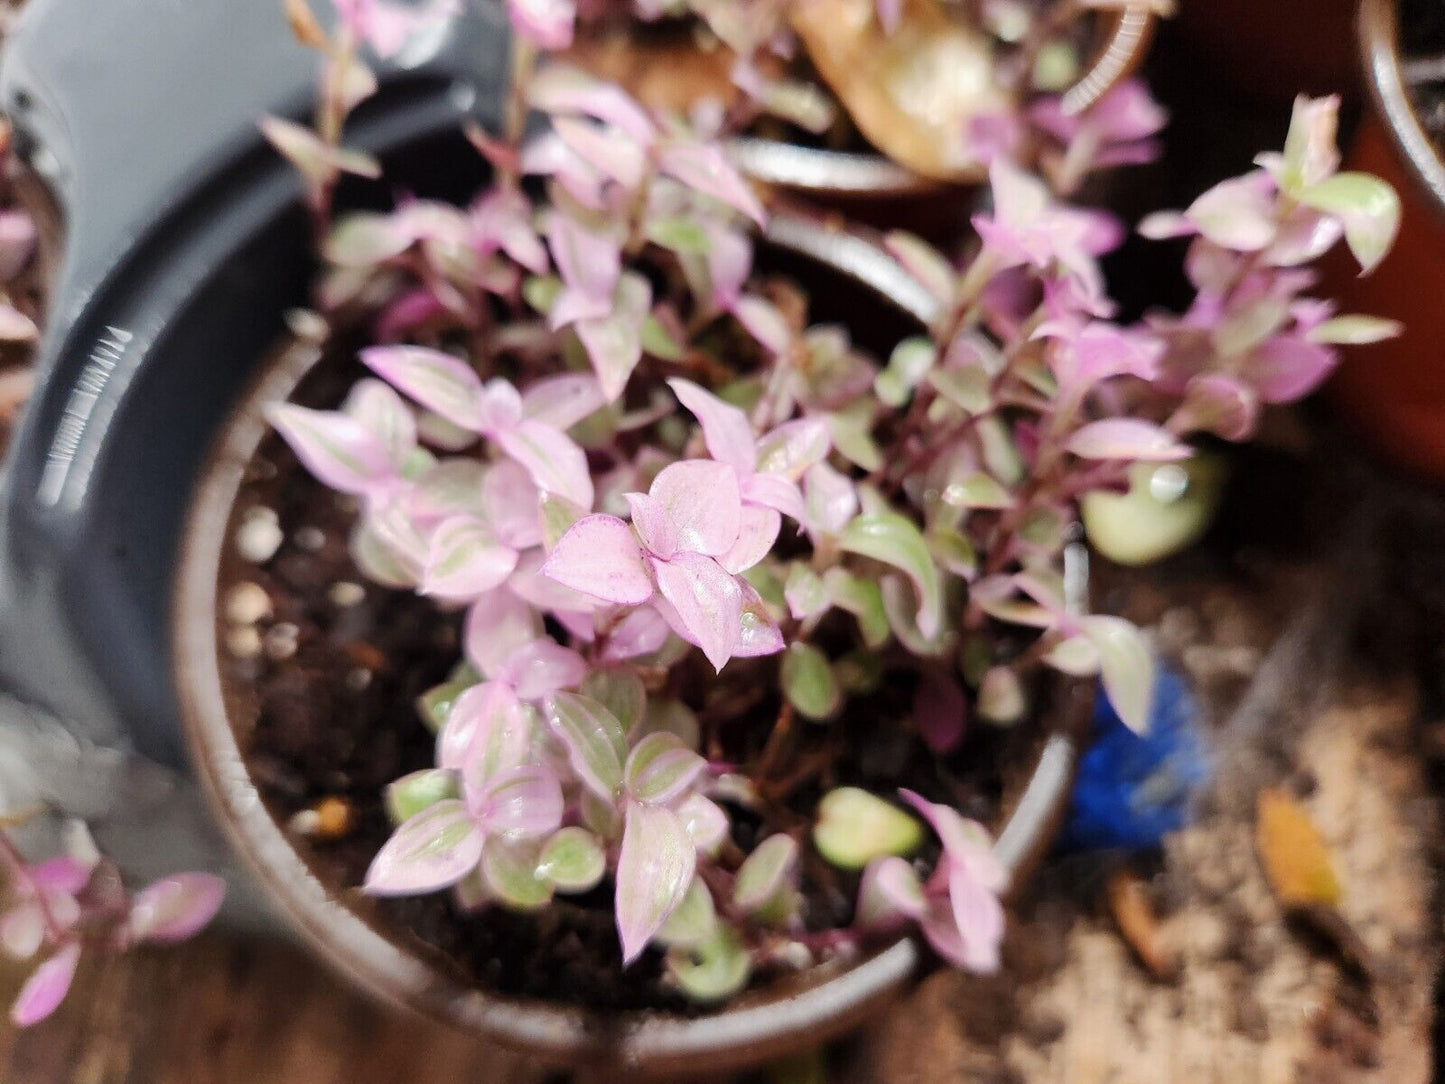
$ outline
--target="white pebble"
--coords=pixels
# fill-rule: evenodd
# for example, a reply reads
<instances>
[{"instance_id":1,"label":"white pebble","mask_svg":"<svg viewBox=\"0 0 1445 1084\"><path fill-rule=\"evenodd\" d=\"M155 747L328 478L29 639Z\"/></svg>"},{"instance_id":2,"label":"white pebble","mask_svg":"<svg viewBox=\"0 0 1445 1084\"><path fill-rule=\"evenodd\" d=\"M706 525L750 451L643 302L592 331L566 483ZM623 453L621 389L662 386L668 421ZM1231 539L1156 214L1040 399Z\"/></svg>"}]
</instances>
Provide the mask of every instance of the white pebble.
<instances>
[{"instance_id":1,"label":"white pebble","mask_svg":"<svg viewBox=\"0 0 1445 1084\"><path fill-rule=\"evenodd\" d=\"M306 526L297 530L293 536L298 547L308 552L316 553L325 545L326 537L323 531L313 526Z\"/></svg>"},{"instance_id":2,"label":"white pebble","mask_svg":"<svg viewBox=\"0 0 1445 1084\"><path fill-rule=\"evenodd\" d=\"M226 648L232 656L239 659L249 659L257 657L262 649L262 641L261 634L253 625L233 627L226 635Z\"/></svg>"},{"instance_id":3,"label":"white pebble","mask_svg":"<svg viewBox=\"0 0 1445 1084\"><path fill-rule=\"evenodd\" d=\"M236 532L235 543L238 552L243 559L258 564L265 563L273 557L285 538L274 513L271 509L258 509L248 513Z\"/></svg>"},{"instance_id":4,"label":"white pebble","mask_svg":"<svg viewBox=\"0 0 1445 1084\"><path fill-rule=\"evenodd\" d=\"M239 625L252 625L272 614L272 605L268 593L258 584L249 581L235 585L227 594L225 606L225 616L231 623Z\"/></svg>"},{"instance_id":5,"label":"white pebble","mask_svg":"<svg viewBox=\"0 0 1445 1084\"><path fill-rule=\"evenodd\" d=\"M265 636L264 645L267 656L274 660L286 659L297 653L299 630L295 624L282 623L273 627Z\"/></svg>"},{"instance_id":6,"label":"white pebble","mask_svg":"<svg viewBox=\"0 0 1445 1084\"><path fill-rule=\"evenodd\" d=\"M341 581L332 585L328 592L328 596L331 603L339 608L347 608L360 604L365 598L365 588L360 584L349 581Z\"/></svg>"}]
</instances>

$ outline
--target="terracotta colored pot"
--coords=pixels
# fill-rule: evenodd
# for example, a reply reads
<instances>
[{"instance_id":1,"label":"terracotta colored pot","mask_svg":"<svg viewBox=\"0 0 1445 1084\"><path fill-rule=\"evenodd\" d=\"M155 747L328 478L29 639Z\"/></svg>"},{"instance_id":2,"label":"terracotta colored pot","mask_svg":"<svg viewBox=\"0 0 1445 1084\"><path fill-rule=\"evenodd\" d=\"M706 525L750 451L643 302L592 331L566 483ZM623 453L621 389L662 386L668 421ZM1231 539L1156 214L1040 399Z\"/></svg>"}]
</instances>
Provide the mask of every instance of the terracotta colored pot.
<instances>
[{"instance_id":1,"label":"terracotta colored pot","mask_svg":"<svg viewBox=\"0 0 1445 1084\"><path fill-rule=\"evenodd\" d=\"M226 562L227 524L247 466L267 430L262 406L286 399L317 360L318 351L297 349L281 353L232 413L194 495L181 551L173 623L175 678L192 757L220 821L265 888L328 963L382 997L549 1062L624 1067L651 1073L718 1072L813 1047L864 1021L907 985L925 957L912 940L902 939L851 962L827 964L746 993L711 1015L685 1017L659 1012L598 1014L574 1007L493 995L459 982L382 923L368 900L322 880L300 844L275 819L253 781L238 733L246 733L242 690L230 688L222 677L217 590ZM1020 886L1050 843L1065 807L1075 765L1075 737L1088 720L1093 685L1071 679L1056 686L1034 755L1007 796L996 849ZM827 230L810 221L781 216L769 228L770 247L795 262L811 263L889 300L908 321L929 321L935 305L879 247L854 235Z\"/></svg>"},{"instance_id":2,"label":"terracotta colored pot","mask_svg":"<svg viewBox=\"0 0 1445 1084\"><path fill-rule=\"evenodd\" d=\"M1247 97L1286 103L1301 91L1317 95L1348 91L1359 83L1353 29L1356 0L1182 0L1175 18L1176 31L1200 66L1207 66L1212 78L1220 80Z\"/></svg>"},{"instance_id":3,"label":"terracotta colored pot","mask_svg":"<svg viewBox=\"0 0 1445 1084\"><path fill-rule=\"evenodd\" d=\"M1393 184L1402 199L1402 228L1393 250L1374 273L1361 279L1337 264L1330 285L1345 309L1398 319L1406 327L1401 337L1373 346L1347 349L1343 364L1329 385L1329 394L1338 411L1367 442L1400 466L1445 481L1445 309L1440 302L1445 291L1445 168L1434 145L1424 132L1407 95L1398 47L1397 3L1393 0L1363 0L1359 24L1372 107L1362 123L1348 156L1347 167L1375 173Z\"/></svg>"}]
</instances>

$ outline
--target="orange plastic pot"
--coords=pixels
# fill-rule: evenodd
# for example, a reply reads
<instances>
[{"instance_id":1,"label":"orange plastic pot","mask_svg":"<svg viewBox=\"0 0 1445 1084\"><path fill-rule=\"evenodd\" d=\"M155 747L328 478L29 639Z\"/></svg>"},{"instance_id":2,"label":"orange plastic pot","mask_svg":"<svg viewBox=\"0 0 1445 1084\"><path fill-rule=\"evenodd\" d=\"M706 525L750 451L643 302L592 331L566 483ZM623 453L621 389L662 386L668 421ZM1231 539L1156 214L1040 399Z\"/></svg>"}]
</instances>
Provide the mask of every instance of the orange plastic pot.
<instances>
[{"instance_id":1,"label":"orange plastic pot","mask_svg":"<svg viewBox=\"0 0 1445 1084\"><path fill-rule=\"evenodd\" d=\"M1401 81L1397 43L1397 9L1395 0L1363 0L1359 25L1373 107L1365 116L1347 158L1347 168L1371 172L1392 183L1401 197L1403 213L1400 232L1393 250L1371 276L1355 277L1338 265L1329 285L1345 311L1367 313L1399 320L1404 326L1403 335L1382 344L1349 349L1327 391L1339 415L1376 451L1409 471L1445 482L1445 230L1445 166L1419 124Z\"/></svg>"}]
</instances>

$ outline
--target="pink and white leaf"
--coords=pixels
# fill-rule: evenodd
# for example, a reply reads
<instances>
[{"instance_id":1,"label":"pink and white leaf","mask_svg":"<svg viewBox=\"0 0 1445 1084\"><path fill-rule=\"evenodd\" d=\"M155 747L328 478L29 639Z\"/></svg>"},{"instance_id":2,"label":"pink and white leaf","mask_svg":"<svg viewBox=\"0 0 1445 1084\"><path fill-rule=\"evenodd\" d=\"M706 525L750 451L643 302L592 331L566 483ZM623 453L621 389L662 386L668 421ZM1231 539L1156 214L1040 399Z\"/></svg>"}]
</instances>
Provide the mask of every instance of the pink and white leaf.
<instances>
[{"instance_id":1,"label":"pink and white leaf","mask_svg":"<svg viewBox=\"0 0 1445 1084\"><path fill-rule=\"evenodd\" d=\"M679 550L715 557L725 553L737 539L741 524L741 498L737 472L726 464L705 460L685 460L665 467L653 481L648 493L658 504L675 532Z\"/></svg>"},{"instance_id":2,"label":"pink and white leaf","mask_svg":"<svg viewBox=\"0 0 1445 1084\"><path fill-rule=\"evenodd\" d=\"M394 467L399 471L416 447L417 431L415 414L386 382L366 377L354 384L342 408L344 413L355 419L374 435L386 450Z\"/></svg>"},{"instance_id":3,"label":"pink and white leaf","mask_svg":"<svg viewBox=\"0 0 1445 1084\"><path fill-rule=\"evenodd\" d=\"M612 298L621 273L621 248L613 238L587 228L569 216L555 211L548 219L547 240L555 263L566 287L575 297L561 313L554 307L550 319L554 328L576 319L605 317L612 312Z\"/></svg>"},{"instance_id":4,"label":"pink and white leaf","mask_svg":"<svg viewBox=\"0 0 1445 1084\"><path fill-rule=\"evenodd\" d=\"M751 424L741 409L720 399L693 382L680 378L673 378L667 382L682 405L698 419L708 451L714 460L731 466L745 476L757 467L758 450Z\"/></svg>"},{"instance_id":5,"label":"pink and white leaf","mask_svg":"<svg viewBox=\"0 0 1445 1084\"><path fill-rule=\"evenodd\" d=\"M650 145L656 134L656 128L643 108L619 86L596 78L564 63L551 63L538 72L527 88L531 105L541 112L561 115L572 114L589 116L622 129L645 146Z\"/></svg>"},{"instance_id":6,"label":"pink and white leaf","mask_svg":"<svg viewBox=\"0 0 1445 1084\"><path fill-rule=\"evenodd\" d=\"M736 575L758 564L771 550L778 536L781 526L781 516L775 509L753 504L743 504L738 538L730 549L718 559L725 570Z\"/></svg>"},{"instance_id":7,"label":"pink and white leaf","mask_svg":"<svg viewBox=\"0 0 1445 1084\"><path fill-rule=\"evenodd\" d=\"M621 661L653 654L662 648L669 633L669 625L655 609L649 606L641 606L628 613L613 629L607 640L603 655L605 661Z\"/></svg>"},{"instance_id":8,"label":"pink and white leaf","mask_svg":"<svg viewBox=\"0 0 1445 1084\"><path fill-rule=\"evenodd\" d=\"M677 813L682 820L684 827L696 850L704 854L710 854L716 851L728 837L729 823L726 813L717 803L699 793L694 792L686 797L677 807Z\"/></svg>"},{"instance_id":9,"label":"pink and white leaf","mask_svg":"<svg viewBox=\"0 0 1445 1084\"><path fill-rule=\"evenodd\" d=\"M515 461L503 459L487 467L477 490L485 516L499 541L518 550L540 545L544 538L540 512L540 492L527 469Z\"/></svg>"},{"instance_id":10,"label":"pink and white leaf","mask_svg":"<svg viewBox=\"0 0 1445 1084\"><path fill-rule=\"evenodd\" d=\"M395 479L396 472L386 446L360 421L343 413L314 410L289 403L270 405L265 411L267 419L280 433L310 472L325 485L345 493L366 494L380 489Z\"/></svg>"},{"instance_id":11,"label":"pink and white leaf","mask_svg":"<svg viewBox=\"0 0 1445 1084\"><path fill-rule=\"evenodd\" d=\"M577 686L586 676L588 669L586 661L574 650L562 646L548 636L516 649L503 667L498 679L508 682L522 700L537 700L558 691Z\"/></svg>"},{"instance_id":12,"label":"pink and white leaf","mask_svg":"<svg viewBox=\"0 0 1445 1084\"><path fill-rule=\"evenodd\" d=\"M660 170L695 191L715 199L740 212L762 227L766 221L766 213L749 184L728 160L720 146L712 143L674 143L661 149L657 160Z\"/></svg>"},{"instance_id":13,"label":"pink and white leaf","mask_svg":"<svg viewBox=\"0 0 1445 1084\"><path fill-rule=\"evenodd\" d=\"M590 508L594 499L593 487L585 453L569 436L536 420L524 419L513 428L497 434L494 439L503 452L526 469L540 490L559 496L585 509Z\"/></svg>"},{"instance_id":14,"label":"pink and white leaf","mask_svg":"<svg viewBox=\"0 0 1445 1084\"><path fill-rule=\"evenodd\" d=\"M471 367L456 357L430 348L409 345L372 346L361 351L360 358L366 365L403 394L457 426L475 432L481 429L482 381Z\"/></svg>"},{"instance_id":15,"label":"pink and white leaf","mask_svg":"<svg viewBox=\"0 0 1445 1084\"><path fill-rule=\"evenodd\" d=\"M626 736L617 718L600 702L574 693L558 692L543 701L543 710L551 730L564 745L570 763L579 780L598 797L611 802L622 784L624 760L627 754Z\"/></svg>"},{"instance_id":16,"label":"pink and white leaf","mask_svg":"<svg viewBox=\"0 0 1445 1084\"><path fill-rule=\"evenodd\" d=\"M516 33L540 50L557 51L569 48L572 43L577 12L575 0L507 0L507 9L510 22Z\"/></svg>"},{"instance_id":17,"label":"pink and white leaf","mask_svg":"<svg viewBox=\"0 0 1445 1084\"><path fill-rule=\"evenodd\" d=\"M522 395L522 410L525 417L563 431L570 428L604 406L607 399L595 375L579 373L565 373L540 379L531 383Z\"/></svg>"},{"instance_id":18,"label":"pink and white leaf","mask_svg":"<svg viewBox=\"0 0 1445 1084\"><path fill-rule=\"evenodd\" d=\"M77 941L64 946L37 968L24 983L11 1009L11 1021L18 1027L29 1027L50 1016L64 999L73 981L82 948Z\"/></svg>"},{"instance_id":19,"label":"pink and white leaf","mask_svg":"<svg viewBox=\"0 0 1445 1084\"><path fill-rule=\"evenodd\" d=\"M691 788L706 767L706 761L694 751L686 747L678 736L665 730L645 736L629 755L624 770L624 783L628 794L634 801L651 804L671 804Z\"/></svg>"},{"instance_id":20,"label":"pink and white leaf","mask_svg":"<svg viewBox=\"0 0 1445 1084\"><path fill-rule=\"evenodd\" d=\"M797 483L809 469L826 458L831 448L831 434L827 422L820 418L801 418L780 425L758 441L757 472L778 475Z\"/></svg>"},{"instance_id":21,"label":"pink and white leaf","mask_svg":"<svg viewBox=\"0 0 1445 1084\"><path fill-rule=\"evenodd\" d=\"M755 912L766 905L779 891L796 868L799 854L798 845L791 836L780 833L766 838L752 851L739 869L734 884L734 903L744 914Z\"/></svg>"},{"instance_id":22,"label":"pink and white leaf","mask_svg":"<svg viewBox=\"0 0 1445 1084\"><path fill-rule=\"evenodd\" d=\"M478 866L484 846L485 834L461 799L442 799L411 817L396 830L373 859L364 879L365 892L377 896L407 896L433 892L453 886Z\"/></svg>"},{"instance_id":23,"label":"pink and white leaf","mask_svg":"<svg viewBox=\"0 0 1445 1084\"><path fill-rule=\"evenodd\" d=\"M632 802L628 804L623 840L616 875L615 913L625 966L634 962L684 897L691 883L696 867L696 848L679 815L667 807Z\"/></svg>"},{"instance_id":24,"label":"pink and white leaf","mask_svg":"<svg viewBox=\"0 0 1445 1084\"><path fill-rule=\"evenodd\" d=\"M774 510L790 517L800 524L806 521L806 505L798 485L781 474L758 473L743 477L740 490L745 506L758 506Z\"/></svg>"},{"instance_id":25,"label":"pink and white leaf","mask_svg":"<svg viewBox=\"0 0 1445 1084\"><path fill-rule=\"evenodd\" d=\"M625 522L612 516L592 515L579 520L560 539L542 567L542 575L583 594L617 604L634 605L644 602L653 595L654 588L636 538Z\"/></svg>"},{"instance_id":26,"label":"pink and white leaf","mask_svg":"<svg viewBox=\"0 0 1445 1084\"><path fill-rule=\"evenodd\" d=\"M469 601L505 582L517 564L518 551L497 541L488 524L474 516L456 516L442 522L431 536L427 560L420 586L422 593L451 601Z\"/></svg>"},{"instance_id":27,"label":"pink and white leaf","mask_svg":"<svg viewBox=\"0 0 1445 1084\"><path fill-rule=\"evenodd\" d=\"M458 771L475 787L482 787L494 776L518 766L523 762L530 744L530 733L523 708L514 690L501 681L489 681L476 685L460 694L450 710L437 739L436 762L438 767Z\"/></svg>"},{"instance_id":28,"label":"pink and white leaf","mask_svg":"<svg viewBox=\"0 0 1445 1084\"><path fill-rule=\"evenodd\" d=\"M1081 631L1095 647L1099 655L1104 689L1121 720L1132 729L1141 733L1147 729L1153 694L1154 672L1153 654L1140 631L1131 623L1121 618L1109 616L1088 616L1079 620Z\"/></svg>"},{"instance_id":29,"label":"pink and white leaf","mask_svg":"<svg viewBox=\"0 0 1445 1084\"><path fill-rule=\"evenodd\" d=\"M553 119L553 129L571 151L600 173L630 190L636 188L642 180L646 166L644 148L619 128L606 127L571 117L562 116Z\"/></svg>"},{"instance_id":30,"label":"pink and white leaf","mask_svg":"<svg viewBox=\"0 0 1445 1084\"><path fill-rule=\"evenodd\" d=\"M871 860L863 872L859 887L856 922L863 927L886 921L897 916L915 920L921 919L928 909L922 886L909 863L894 855Z\"/></svg>"},{"instance_id":31,"label":"pink and white leaf","mask_svg":"<svg viewBox=\"0 0 1445 1084\"><path fill-rule=\"evenodd\" d=\"M1163 462L1188 458L1193 453L1166 430L1143 419L1120 417L1087 423L1070 436L1066 444L1067 450L1080 458L1100 460L1120 459Z\"/></svg>"},{"instance_id":32,"label":"pink and white leaf","mask_svg":"<svg viewBox=\"0 0 1445 1084\"><path fill-rule=\"evenodd\" d=\"M475 600L468 610L463 639L465 655L485 677L493 678L501 671L510 655L521 645L532 642L542 634L541 617L522 599L506 587L500 587Z\"/></svg>"},{"instance_id":33,"label":"pink and white leaf","mask_svg":"<svg viewBox=\"0 0 1445 1084\"><path fill-rule=\"evenodd\" d=\"M225 882L215 875L204 873L179 873L159 879L136 893L131 902L127 923L129 936L139 942L175 942L189 938L207 925L220 909L226 890Z\"/></svg>"},{"instance_id":34,"label":"pink and white leaf","mask_svg":"<svg viewBox=\"0 0 1445 1084\"><path fill-rule=\"evenodd\" d=\"M746 579L738 577L736 582L742 596L742 610L739 637L733 652L736 657L755 657L776 654L785 648L783 636L766 603Z\"/></svg>"},{"instance_id":35,"label":"pink and white leaf","mask_svg":"<svg viewBox=\"0 0 1445 1084\"><path fill-rule=\"evenodd\" d=\"M793 339L793 333L787 321L775 305L760 296L749 294L738 299L732 310L734 317L755 340L774 356L782 356L789 350Z\"/></svg>"},{"instance_id":36,"label":"pink and white leaf","mask_svg":"<svg viewBox=\"0 0 1445 1084\"><path fill-rule=\"evenodd\" d=\"M533 839L548 835L561 825L564 812L563 794L557 776L547 768L535 765L529 765L514 769L496 778L484 793L472 800L472 813L484 826L489 835L500 835L510 839Z\"/></svg>"},{"instance_id":37,"label":"pink and white leaf","mask_svg":"<svg viewBox=\"0 0 1445 1084\"><path fill-rule=\"evenodd\" d=\"M701 648L711 664L719 671L734 653L739 641L743 609L740 583L712 558L693 552L680 552L670 561L652 560L652 565L660 594L670 606L677 623L675 630L685 639Z\"/></svg>"}]
</instances>

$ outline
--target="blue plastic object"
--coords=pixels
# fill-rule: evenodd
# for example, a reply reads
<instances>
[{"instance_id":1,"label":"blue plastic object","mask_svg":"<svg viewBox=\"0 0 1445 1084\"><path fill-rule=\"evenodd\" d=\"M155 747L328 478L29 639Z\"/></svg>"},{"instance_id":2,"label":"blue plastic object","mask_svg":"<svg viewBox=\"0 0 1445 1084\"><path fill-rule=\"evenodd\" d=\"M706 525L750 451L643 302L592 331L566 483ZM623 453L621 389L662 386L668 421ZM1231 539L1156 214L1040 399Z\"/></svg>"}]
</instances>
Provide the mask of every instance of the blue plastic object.
<instances>
[{"instance_id":1,"label":"blue plastic object","mask_svg":"<svg viewBox=\"0 0 1445 1084\"><path fill-rule=\"evenodd\" d=\"M1194 695L1185 680L1173 670L1161 667L1156 677L1149 727L1144 735L1135 734L1121 720L1101 689L1097 695L1093 719L1094 738L1081 756L1068 818L1060 839L1061 849L1145 848L1157 845L1165 834L1183 827L1187 820L1191 798L1211 774L1211 756L1199 728L1199 715Z\"/></svg>"}]
</instances>

